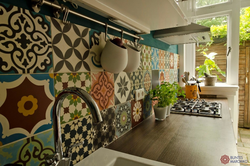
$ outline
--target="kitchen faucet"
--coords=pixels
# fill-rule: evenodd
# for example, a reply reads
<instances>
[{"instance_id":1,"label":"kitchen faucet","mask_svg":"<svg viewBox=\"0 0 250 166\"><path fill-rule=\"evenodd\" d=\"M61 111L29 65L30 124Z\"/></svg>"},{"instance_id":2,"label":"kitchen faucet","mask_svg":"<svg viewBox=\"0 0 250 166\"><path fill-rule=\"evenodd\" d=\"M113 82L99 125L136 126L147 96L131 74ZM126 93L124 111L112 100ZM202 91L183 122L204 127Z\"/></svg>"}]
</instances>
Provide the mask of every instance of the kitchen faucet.
<instances>
[{"instance_id":1,"label":"kitchen faucet","mask_svg":"<svg viewBox=\"0 0 250 166\"><path fill-rule=\"evenodd\" d=\"M47 165L52 166L70 166L71 156L71 152L72 148L80 145L84 143L81 142L76 144L72 146L66 150L66 156L63 156L62 143L61 135L60 118L60 110L62 106L62 104L64 100L68 95L73 94L78 96L83 99L88 106L92 114L93 120L96 123L103 121L101 116L100 111L96 103L92 97L87 92L80 88L74 87L70 87L65 89L57 96L53 108L53 124L54 138L55 154L49 155L46 157L46 161Z\"/></svg>"}]
</instances>

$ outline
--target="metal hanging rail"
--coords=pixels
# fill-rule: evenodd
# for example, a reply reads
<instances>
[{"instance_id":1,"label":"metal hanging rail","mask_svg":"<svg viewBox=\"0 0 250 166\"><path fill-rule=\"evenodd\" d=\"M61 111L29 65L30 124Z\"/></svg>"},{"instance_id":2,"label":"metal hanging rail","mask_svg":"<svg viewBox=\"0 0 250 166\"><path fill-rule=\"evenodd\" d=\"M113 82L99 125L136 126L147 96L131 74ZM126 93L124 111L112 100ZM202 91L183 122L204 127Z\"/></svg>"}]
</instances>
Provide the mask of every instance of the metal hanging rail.
<instances>
[{"instance_id":1,"label":"metal hanging rail","mask_svg":"<svg viewBox=\"0 0 250 166\"><path fill-rule=\"evenodd\" d=\"M94 22L100 24L106 27L106 23L104 23L100 21L94 19L84 15L76 12L67 8L68 7L61 6L57 4L50 2L46 0L32 0L32 8L33 8L35 12L39 12L40 11L40 7L44 4L60 10L63 12L65 12L73 14L80 17ZM121 29L115 27L110 25L107 25L108 27L109 28L110 28L119 32L122 32L122 30L124 35L125 34L133 37L140 40L145 40L141 37L128 32L124 31Z\"/></svg>"}]
</instances>

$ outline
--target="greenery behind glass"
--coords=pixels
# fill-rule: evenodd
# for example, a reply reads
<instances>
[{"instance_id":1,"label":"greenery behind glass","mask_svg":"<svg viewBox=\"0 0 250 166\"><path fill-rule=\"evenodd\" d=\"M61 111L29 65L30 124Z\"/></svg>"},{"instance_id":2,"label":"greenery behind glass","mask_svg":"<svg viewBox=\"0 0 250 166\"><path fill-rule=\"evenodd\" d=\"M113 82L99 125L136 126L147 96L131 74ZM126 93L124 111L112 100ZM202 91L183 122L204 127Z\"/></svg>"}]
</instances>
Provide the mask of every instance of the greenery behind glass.
<instances>
[{"instance_id":1,"label":"greenery behind glass","mask_svg":"<svg viewBox=\"0 0 250 166\"><path fill-rule=\"evenodd\" d=\"M202 7L203 7L207 6L221 3L228 2L228 0L196 0L196 6L197 8Z\"/></svg>"}]
</instances>

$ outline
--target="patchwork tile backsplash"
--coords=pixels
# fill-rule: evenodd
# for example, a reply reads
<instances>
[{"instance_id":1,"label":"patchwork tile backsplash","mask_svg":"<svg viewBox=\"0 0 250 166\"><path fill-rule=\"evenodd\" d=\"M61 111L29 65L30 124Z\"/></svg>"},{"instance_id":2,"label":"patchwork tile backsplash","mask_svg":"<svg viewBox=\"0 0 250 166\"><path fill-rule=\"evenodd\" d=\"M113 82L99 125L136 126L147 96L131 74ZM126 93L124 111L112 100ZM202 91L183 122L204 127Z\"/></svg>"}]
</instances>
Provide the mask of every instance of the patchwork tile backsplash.
<instances>
[{"instance_id":1,"label":"patchwork tile backsplash","mask_svg":"<svg viewBox=\"0 0 250 166\"><path fill-rule=\"evenodd\" d=\"M72 149L72 164L77 163L99 148L106 146L139 124L145 119L152 115L152 102L148 93L152 88L152 70L159 70L160 80L171 82L178 81L179 55L148 46L142 45L140 66L137 71L129 73L123 72L116 74L107 72L102 69L100 61L100 56L105 44L105 33L75 24L63 24L61 20L56 19L8 4L0 3L0 92L0 166L11 163L36 166L45 164L45 155L54 153L52 110L55 98L64 89L68 87L80 87L89 93L96 102L101 111L103 122L98 124L92 123L92 117L89 108L82 99L74 95L70 95L63 101L61 112L61 122L63 146L64 151L76 143L83 142L83 144ZM144 88L145 96L143 100L134 101L134 90ZM130 43L127 39L123 39L125 43ZM114 35L107 35L110 40Z\"/></svg>"}]
</instances>

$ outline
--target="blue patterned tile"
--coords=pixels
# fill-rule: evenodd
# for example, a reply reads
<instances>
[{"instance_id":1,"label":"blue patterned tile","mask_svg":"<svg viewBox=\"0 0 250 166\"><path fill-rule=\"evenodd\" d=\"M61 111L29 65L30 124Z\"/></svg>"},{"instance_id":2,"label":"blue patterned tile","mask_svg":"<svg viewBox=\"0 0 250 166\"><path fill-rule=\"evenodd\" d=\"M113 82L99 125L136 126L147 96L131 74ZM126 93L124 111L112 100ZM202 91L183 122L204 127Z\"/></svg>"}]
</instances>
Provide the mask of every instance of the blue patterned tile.
<instances>
[{"instance_id":1,"label":"blue patterned tile","mask_svg":"<svg viewBox=\"0 0 250 166\"><path fill-rule=\"evenodd\" d=\"M170 69L169 76L170 74L169 83L173 83L175 80L175 74L174 69Z\"/></svg>"},{"instance_id":2,"label":"blue patterned tile","mask_svg":"<svg viewBox=\"0 0 250 166\"><path fill-rule=\"evenodd\" d=\"M151 48L152 52L151 57L152 66L152 70L156 70L159 69L159 49L151 47L153 48Z\"/></svg>"},{"instance_id":3,"label":"blue patterned tile","mask_svg":"<svg viewBox=\"0 0 250 166\"><path fill-rule=\"evenodd\" d=\"M148 94L149 95L145 95L143 102L143 115L144 119L145 119L152 115L152 100L150 99L150 95Z\"/></svg>"}]
</instances>

